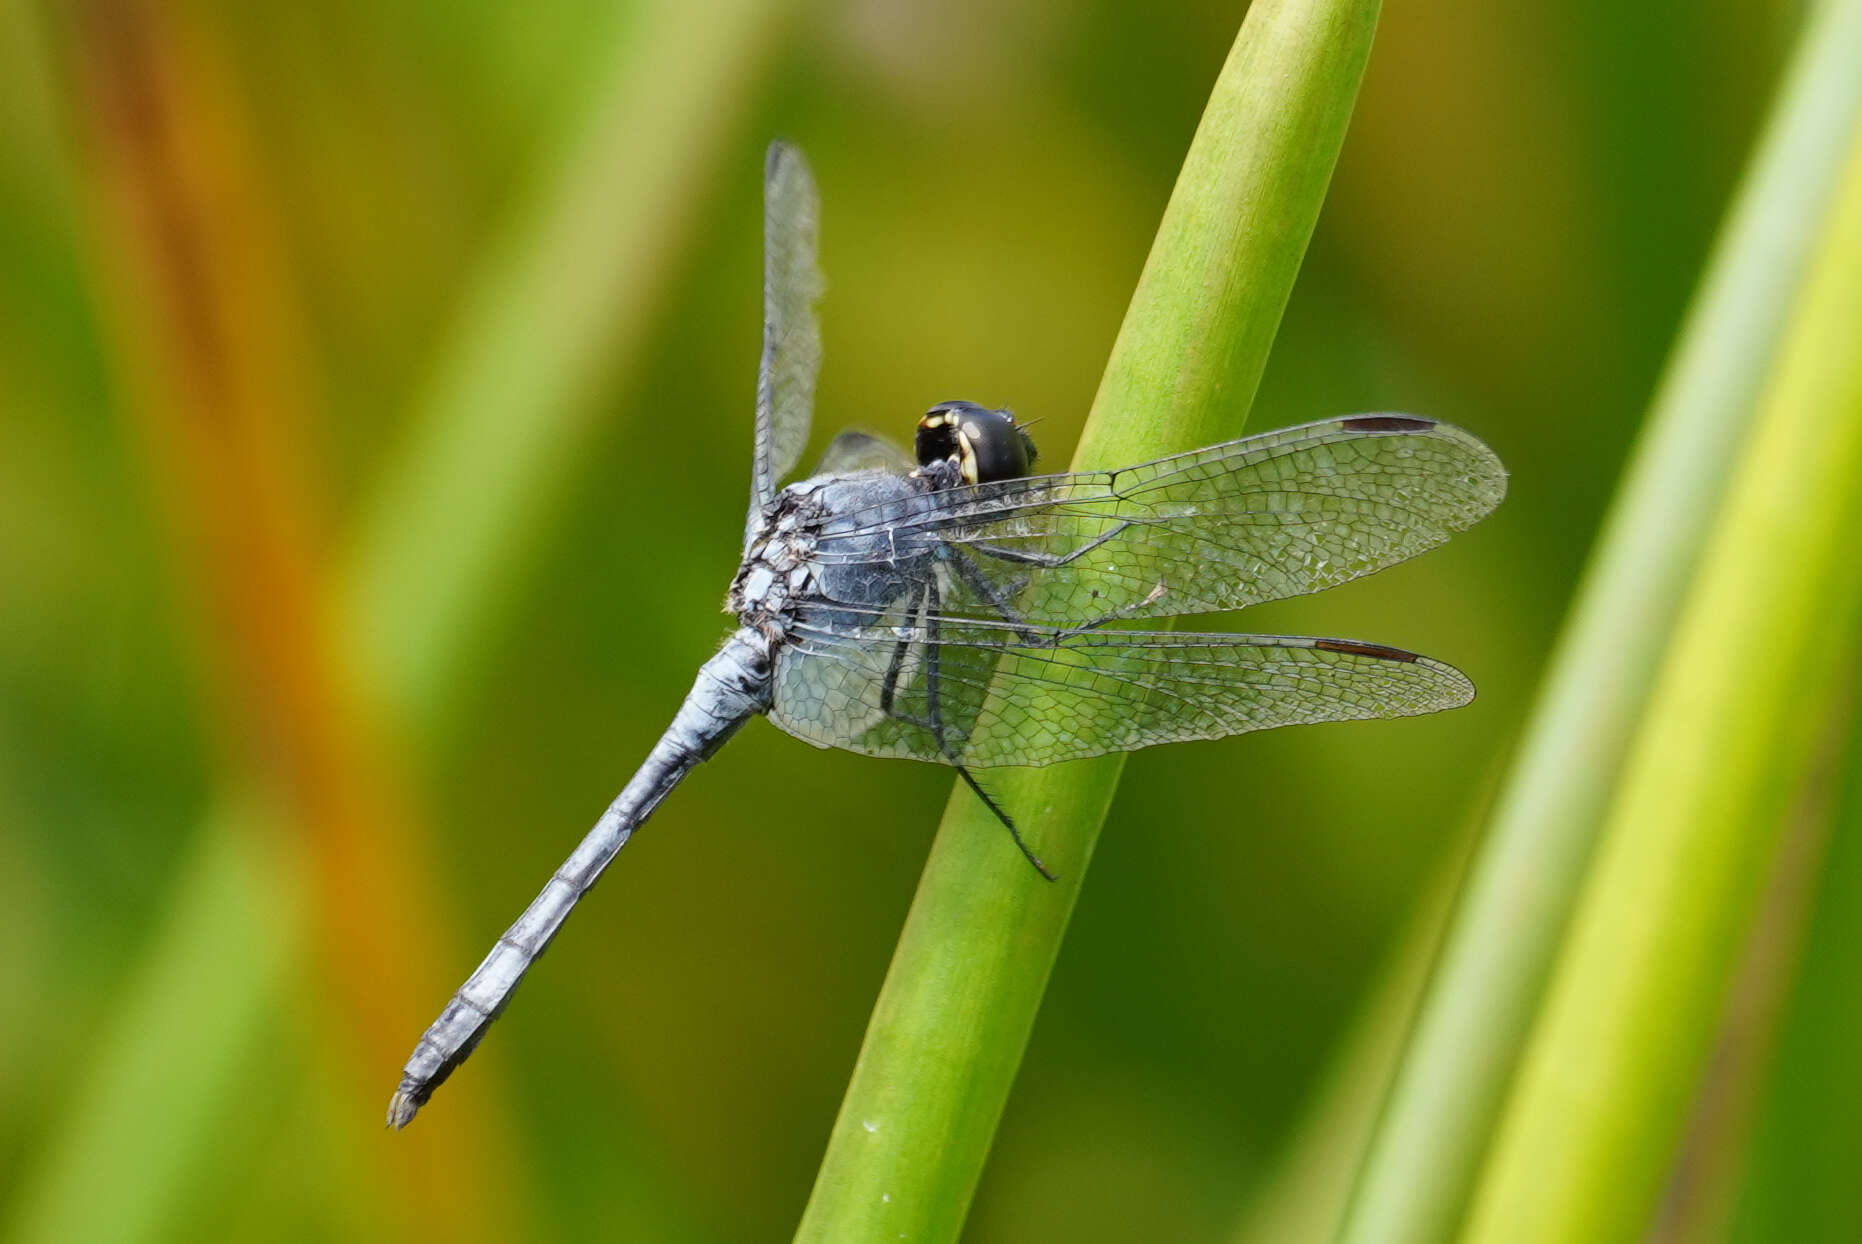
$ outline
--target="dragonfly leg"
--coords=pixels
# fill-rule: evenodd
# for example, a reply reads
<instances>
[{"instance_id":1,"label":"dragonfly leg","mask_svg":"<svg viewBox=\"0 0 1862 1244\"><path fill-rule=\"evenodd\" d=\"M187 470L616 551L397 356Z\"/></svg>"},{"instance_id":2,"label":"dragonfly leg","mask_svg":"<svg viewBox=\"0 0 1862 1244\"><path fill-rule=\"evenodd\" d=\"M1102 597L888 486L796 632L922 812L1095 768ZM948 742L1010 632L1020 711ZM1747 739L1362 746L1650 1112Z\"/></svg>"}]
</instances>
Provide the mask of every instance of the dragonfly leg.
<instances>
[{"instance_id":1,"label":"dragonfly leg","mask_svg":"<svg viewBox=\"0 0 1862 1244\"><path fill-rule=\"evenodd\" d=\"M949 562L968 588L988 604L1012 627L1023 642L1035 646L1056 646L1063 641L1099 628L1111 622L1134 614L1152 605L1163 595L1165 588L1160 581L1145 598L1065 628L1038 627L1028 623L1011 602L1008 594L988 579L961 548L946 546Z\"/></svg>"},{"instance_id":2,"label":"dragonfly leg","mask_svg":"<svg viewBox=\"0 0 1862 1244\"><path fill-rule=\"evenodd\" d=\"M896 640L880 690L880 707L882 712L888 716L910 721L910 719L895 711L894 704L900 678L913 640L908 637ZM929 728L927 723L915 722L910 723Z\"/></svg>"},{"instance_id":3,"label":"dragonfly leg","mask_svg":"<svg viewBox=\"0 0 1862 1244\"><path fill-rule=\"evenodd\" d=\"M937 718L935 706L931 716L921 718L906 712L897 705L898 688L911 646L924 641L909 636L896 640L880 690L880 708L885 715L893 719L932 733L940 751L949 759L951 751L945 740L941 718ZM911 621L921 621L929 593L921 590L909 605L906 616Z\"/></svg>"},{"instance_id":4,"label":"dragonfly leg","mask_svg":"<svg viewBox=\"0 0 1862 1244\"><path fill-rule=\"evenodd\" d=\"M939 593L935 577L929 577L924 592L926 636L925 657L928 725L940 750L959 775L996 818L1007 828L1016 846L1042 877L1051 882L1058 879L1026 844L1012 818L983 788L964 765L949 744L942 716L941 697L940 647L938 629Z\"/></svg>"},{"instance_id":5,"label":"dragonfly leg","mask_svg":"<svg viewBox=\"0 0 1862 1244\"><path fill-rule=\"evenodd\" d=\"M1054 568L1066 565L1110 541L1134 524L1134 520L1127 519L1119 522L1098 536L1066 553L1054 553L1018 550L981 542L966 542L965 548L1005 562Z\"/></svg>"}]
</instances>

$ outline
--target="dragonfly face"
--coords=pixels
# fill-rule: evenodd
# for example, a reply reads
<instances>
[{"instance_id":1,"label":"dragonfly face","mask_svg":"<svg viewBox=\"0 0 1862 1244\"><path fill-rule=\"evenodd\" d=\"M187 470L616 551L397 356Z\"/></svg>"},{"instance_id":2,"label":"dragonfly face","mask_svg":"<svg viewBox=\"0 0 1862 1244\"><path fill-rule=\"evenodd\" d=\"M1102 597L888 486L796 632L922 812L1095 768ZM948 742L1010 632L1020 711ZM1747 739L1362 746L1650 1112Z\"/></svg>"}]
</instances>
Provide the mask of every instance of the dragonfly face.
<instances>
[{"instance_id":1,"label":"dragonfly face","mask_svg":"<svg viewBox=\"0 0 1862 1244\"><path fill-rule=\"evenodd\" d=\"M1285 725L1415 715L1467 704L1474 687L1452 666L1399 649L1358 640L1134 629L1113 623L1221 611L1323 590L1406 560L1478 521L1504 497L1506 471L1480 440L1447 424L1404 414L1354 414L1104 471L1032 476L1034 444L1009 413L968 402L939 402L919 422L913 460L866 433L842 434L814 476L782 488L807 442L821 344L814 314L817 192L799 152L775 143L765 167L764 328L744 555L728 597L741 625L705 665L671 726L595 827L420 1039L389 1109L389 1124L402 1127L472 1049L577 902L637 828L686 774L756 714L813 745L948 764L999 817L1035 868L1048 872L970 771L998 766L1027 766Z\"/></svg>"},{"instance_id":2,"label":"dragonfly face","mask_svg":"<svg viewBox=\"0 0 1862 1244\"><path fill-rule=\"evenodd\" d=\"M969 402L953 401L937 404L919 420L914 446L919 466L928 468L941 461L955 461L961 482L976 484L1027 476L1037 456L1033 441L1008 411L991 409Z\"/></svg>"}]
</instances>

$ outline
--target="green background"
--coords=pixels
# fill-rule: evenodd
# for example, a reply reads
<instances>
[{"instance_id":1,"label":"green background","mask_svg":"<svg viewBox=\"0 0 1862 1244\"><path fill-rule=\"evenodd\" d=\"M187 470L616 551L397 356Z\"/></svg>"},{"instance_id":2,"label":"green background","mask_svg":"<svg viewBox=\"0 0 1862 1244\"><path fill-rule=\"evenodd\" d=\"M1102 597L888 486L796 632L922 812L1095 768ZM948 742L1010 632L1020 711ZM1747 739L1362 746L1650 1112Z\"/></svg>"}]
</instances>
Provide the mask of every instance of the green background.
<instances>
[{"instance_id":1,"label":"green background","mask_svg":"<svg viewBox=\"0 0 1862 1244\"><path fill-rule=\"evenodd\" d=\"M1240 19L1240 6L1004 5L630 6L99 4L74 17L0 3L0 1061L0 1203L48 1205L75 1179L96 1218L141 1238L402 1238L425 1223L477 1237L781 1239L800 1212L950 782L940 769L816 751L756 723L681 788L577 917L476 1057L405 1135L380 1130L380 1112L414 1037L644 755L726 625L717 611L741 542L759 311L761 149L777 133L807 150L823 192L824 354L815 447L850 422L900 437L931 401L969 397L1030 417L1050 463L1067 460L1187 142ZM1255 432L1345 411L1406 410L1463 424L1491 443L1514 473L1503 509L1449 547L1373 580L1213 626L1347 636L1415 648L1465 668L1482 690L1473 707L1434 719L1315 727L1145 753L1129 764L969 1221L972 1239L1223 1239L1249 1205L1386 961L1452 875L1495 783L1794 29L1795 6L1426 3L1387 8L1350 135L1249 426ZM196 201L234 348L177 365L228 380L275 453L250 478L288 481L303 580L329 584L410 454L412 420L473 365L473 325L496 319L570 166L604 152L574 236L602 239L536 260L543 297L506 337L501 437L568 414L447 657L408 694L366 684L329 731L366 759L360 821L306 789L247 660L289 685L322 677L287 596L210 563L237 505L216 509L198 446L221 430L147 394L178 391L149 298L110 105L123 64L155 64L180 169L214 192ZM261 902L224 951L163 976L150 961L186 919L212 809L256 786L268 809L227 832L277 852L292 901ZM94 1133L100 1075L124 1042L192 1113ZM191 1081L197 1021L245 1006L251 1017ZM467 488L424 514L439 540L499 505ZM276 987L239 993L223 973L269 944L277 936ZM359 852L331 851L320 816L365 826ZM624 271L612 304L572 293L592 272ZM166 1011L141 1011L150 979L185 982ZM0 1213L0 1231L64 1219Z\"/></svg>"}]
</instances>

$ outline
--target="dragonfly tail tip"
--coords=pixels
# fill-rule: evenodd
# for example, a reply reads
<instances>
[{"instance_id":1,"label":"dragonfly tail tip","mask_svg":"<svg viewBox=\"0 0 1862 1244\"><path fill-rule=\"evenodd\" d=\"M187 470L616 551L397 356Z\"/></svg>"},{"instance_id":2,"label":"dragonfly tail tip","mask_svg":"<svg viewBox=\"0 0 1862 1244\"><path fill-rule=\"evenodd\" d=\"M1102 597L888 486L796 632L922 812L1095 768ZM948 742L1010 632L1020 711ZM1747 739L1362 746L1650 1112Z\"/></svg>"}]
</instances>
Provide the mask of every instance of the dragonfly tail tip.
<instances>
[{"instance_id":1,"label":"dragonfly tail tip","mask_svg":"<svg viewBox=\"0 0 1862 1244\"><path fill-rule=\"evenodd\" d=\"M415 1095L403 1088L396 1091L389 1104L386 1122L388 1128L395 1131L402 1130L415 1117L422 1103Z\"/></svg>"}]
</instances>

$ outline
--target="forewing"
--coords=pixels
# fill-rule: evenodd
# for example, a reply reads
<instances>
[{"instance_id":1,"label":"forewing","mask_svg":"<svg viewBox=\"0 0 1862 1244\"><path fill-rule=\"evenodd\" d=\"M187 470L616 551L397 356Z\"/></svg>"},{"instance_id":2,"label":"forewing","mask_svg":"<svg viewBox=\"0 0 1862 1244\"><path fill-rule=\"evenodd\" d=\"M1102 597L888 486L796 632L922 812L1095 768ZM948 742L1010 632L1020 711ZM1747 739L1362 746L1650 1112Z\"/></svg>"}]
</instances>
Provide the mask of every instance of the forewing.
<instances>
[{"instance_id":1,"label":"forewing","mask_svg":"<svg viewBox=\"0 0 1862 1244\"><path fill-rule=\"evenodd\" d=\"M1507 476L1497 457L1477 438L1453 426L1404 415L1359 415L1306 425L1226 443L1116 471L1036 477L950 490L937 508L894 528L891 548L943 547L966 560L965 575L978 585L970 606L948 603L943 611L989 619L1010 603L1029 623L1065 626L1108 617L1168 616L1229 609L1324 590L1415 556L1482 518L1503 498ZM871 525L853 515L816 550L824 562L865 557L861 542L881 521L876 513Z\"/></svg>"},{"instance_id":2,"label":"forewing","mask_svg":"<svg viewBox=\"0 0 1862 1244\"><path fill-rule=\"evenodd\" d=\"M763 341L757 391L751 520L774 494L782 478L794 468L807 441L821 352L820 333L813 306L823 287L816 260L820 200L809 168L799 150L779 141L768 147L765 177L765 244Z\"/></svg>"},{"instance_id":3,"label":"forewing","mask_svg":"<svg viewBox=\"0 0 1862 1244\"><path fill-rule=\"evenodd\" d=\"M1032 636L1023 630L966 619L895 615L862 633L802 626L778 658L772 721L807 742L881 756L905 757L977 767L1036 766L1170 742L1213 738L1286 725L1415 715L1457 707L1471 701L1475 690L1463 674L1444 663L1382 645L1297 637L1100 630L1072 636ZM890 671L896 670L891 710L881 704ZM872 642L882 632L892 643Z\"/></svg>"}]
</instances>

